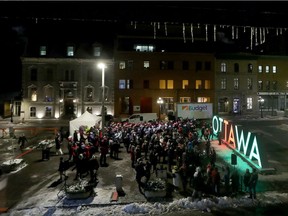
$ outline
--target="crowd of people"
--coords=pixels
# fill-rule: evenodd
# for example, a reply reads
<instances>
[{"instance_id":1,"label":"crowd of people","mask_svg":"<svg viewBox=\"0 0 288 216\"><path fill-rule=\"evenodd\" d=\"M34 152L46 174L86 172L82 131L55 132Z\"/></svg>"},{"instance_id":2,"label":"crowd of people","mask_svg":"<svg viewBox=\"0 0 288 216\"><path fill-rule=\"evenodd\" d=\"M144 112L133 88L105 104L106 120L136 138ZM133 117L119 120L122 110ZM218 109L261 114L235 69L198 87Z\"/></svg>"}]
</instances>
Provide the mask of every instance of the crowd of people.
<instances>
[{"instance_id":1,"label":"crowd of people","mask_svg":"<svg viewBox=\"0 0 288 216\"><path fill-rule=\"evenodd\" d=\"M223 194L227 195L239 192L240 175L235 169L232 173L229 166L219 168L216 165L216 154L215 150L211 145L211 140L219 138L212 133L210 124L206 122L201 122L191 119L178 120L165 122L159 121L140 123L122 123L112 122L109 126L105 127L104 133L96 126L89 128L80 128L71 136L67 137L68 141L69 159L75 166L76 172L75 179L81 179L84 174L90 174L90 182L96 181L97 170L101 167L107 167L107 154L111 158L118 159L118 152L122 143L126 153L130 156L131 162L131 169L135 169L136 175L136 180L139 186L139 190L142 194L146 184L150 178L152 173L156 173L159 166L167 168L167 172L172 173L178 173L181 180L181 188L183 192L187 192L187 187L193 188L192 196L201 198L203 193L208 194L220 195ZM244 183L251 193L251 198L256 198L256 185L258 180L255 176L250 173L249 179L244 177ZM251 181L253 175L254 180L253 187ZM63 172L62 171L59 164L59 172ZM96 156L99 155L99 162ZM55 139L60 139L57 135Z\"/></svg>"}]
</instances>

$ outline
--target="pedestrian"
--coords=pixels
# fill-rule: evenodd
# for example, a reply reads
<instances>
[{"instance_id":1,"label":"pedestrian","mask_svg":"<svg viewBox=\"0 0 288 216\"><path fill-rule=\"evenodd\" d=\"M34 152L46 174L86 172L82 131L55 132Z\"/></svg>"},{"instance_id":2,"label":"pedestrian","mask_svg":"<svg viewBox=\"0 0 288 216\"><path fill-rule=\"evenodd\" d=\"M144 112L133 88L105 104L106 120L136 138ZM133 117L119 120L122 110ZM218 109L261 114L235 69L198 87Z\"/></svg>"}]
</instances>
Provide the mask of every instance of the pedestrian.
<instances>
[{"instance_id":1,"label":"pedestrian","mask_svg":"<svg viewBox=\"0 0 288 216\"><path fill-rule=\"evenodd\" d=\"M224 170L224 176L223 180L224 180L225 191L226 195L229 195L230 191L230 169L228 165L227 165Z\"/></svg>"},{"instance_id":2,"label":"pedestrian","mask_svg":"<svg viewBox=\"0 0 288 216\"><path fill-rule=\"evenodd\" d=\"M217 167L215 167L212 171L211 175L212 181L212 190L214 191L212 191L216 196L219 195L220 191L220 187L221 179L220 174Z\"/></svg>"},{"instance_id":3,"label":"pedestrian","mask_svg":"<svg viewBox=\"0 0 288 216\"><path fill-rule=\"evenodd\" d=\"M20 144L20 150L23 150L25 146L25 143L28 143L28 141L24 133L19 137L18 142L19 146Z\"/></svg>"},{"instance_id":4,"label":"pedestrian","mask_svg":"<svg viewBox=\"0 0 288 216\"><path fill-rule=\"evenodd\" d=\"M89 165L90 181L92 183L96 183L97 179L97 172L99 168L99 163L95 154L93 154L91 158L89 160L88 167Z\"/></svg>"},{"instance_id":5,"label":"pedestrian","mask_svg":"<svg viewBox=\"0 0 288 216\"><path fill-rule=\"evenodd\" d=\"M142 177L146 176L145 166L143 161L139 158L135 165L136 177L136 181L138 184L139 192L142 194L144 194L142 190L142 188L146 187L145 186L145 184L146 183L142 182Z\"/></svg>"},{"instance_id":6,"label":"pedestrian","mask_svg":"<svg viewBox=\"0 0 288 216\"><path fill-rule=\"evenodd\" d=\"M192 197L193 199L197 198L201 199L202 197L202 193L204 184L203 183L204 179L202 173L201 168L199 165L196 169L196 170L193 176L193 190Z\"/></svg>"},{"instance_id":7,"label":"pedestrian","mask_svg":"<svg viewBox=\"0 0 288 216\"><path fill-rule=\"evenodd\" d=\"M244 191L247 192L249 192L249 183L251 176L250 170L247 168L243 178L244 187Z\"/></svg>"},{"instance_id":8,"label":"pedestrian","mask_svg":"<svg viewBox=\"0 0 288 216\"><path fill-rule=\"evenodd\" d=\"M59 166L58 168L59 176L60 177L59 180L61 183L63 180L63 175L65 175L65 165L64 158L62 157L60 157Z\"/></svg>"},{"instance_id":9,"label":"pedestrian","mask_svg":"<svg viewBox=\"0 0 288 216\"><path fill-rule=\"evenodd\" d=\"M249 182L249 191L250 195L249 198L253 199L252 198L256 199L256 188L258 180L258 174L256 168L253 168L253 169Z\"/></svg>"},{"instance_id":10,"label":"pedestrian","mask_svg":"<svg viewBox=\"0 0 288 216\"><path fill-rule=\"evenodd\" d=\"M63 156L63 152L61 146L62 144L61 137L60 133L57 133L55 137L55 142L56 154L57 156L59 152L61 156L62 154Z\"/></svg>"}]
</instances>

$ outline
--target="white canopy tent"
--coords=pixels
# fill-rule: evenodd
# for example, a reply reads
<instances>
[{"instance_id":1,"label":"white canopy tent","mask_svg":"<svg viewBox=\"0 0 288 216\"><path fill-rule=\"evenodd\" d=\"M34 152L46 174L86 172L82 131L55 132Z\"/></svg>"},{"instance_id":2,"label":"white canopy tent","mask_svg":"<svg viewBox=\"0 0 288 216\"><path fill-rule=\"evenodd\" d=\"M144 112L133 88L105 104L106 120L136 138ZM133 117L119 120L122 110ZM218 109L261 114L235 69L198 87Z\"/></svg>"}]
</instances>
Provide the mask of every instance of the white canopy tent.
<instances>
[{"instance_id":1,"label":"white canopy tent","mask_svg":"<svg viewBox=\"0 0 288 216\"><path fill-rule=\"evenodd\" d=\"M79 130L79 127L82 126L92 127L99 123L100 126L101 121L101 117L97 116L92 114L87 111L85 111L82 115L75 119L70 121L69 126L69 131L71 136L73 134L75 130Z\"/></svg>"}]
</instances>

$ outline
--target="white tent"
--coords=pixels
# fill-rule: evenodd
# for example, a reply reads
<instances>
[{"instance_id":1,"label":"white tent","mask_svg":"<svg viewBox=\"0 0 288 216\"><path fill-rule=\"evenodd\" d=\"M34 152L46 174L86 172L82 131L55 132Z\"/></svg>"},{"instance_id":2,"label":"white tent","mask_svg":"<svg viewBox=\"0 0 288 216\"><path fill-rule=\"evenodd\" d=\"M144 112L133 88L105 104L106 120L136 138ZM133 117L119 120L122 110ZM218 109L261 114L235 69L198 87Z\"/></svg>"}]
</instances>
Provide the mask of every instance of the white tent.
<instances>
[{"instance_id":1,"label":"white tent","mask_svg":"<svg viewBox=\"0 0 288 216\"><path fill-rule=\"evenodd\" d=\"M90 128L91 127L95 126L96 124L100 124L101 120L101 117L97 116L92 114L87 111L85 111L82 115L75 119L70 121L69 128L70 135L72 135L73 134L75 130L79 130L79 127L82 126L86 126Z\"/></svg>"}]
</instances>

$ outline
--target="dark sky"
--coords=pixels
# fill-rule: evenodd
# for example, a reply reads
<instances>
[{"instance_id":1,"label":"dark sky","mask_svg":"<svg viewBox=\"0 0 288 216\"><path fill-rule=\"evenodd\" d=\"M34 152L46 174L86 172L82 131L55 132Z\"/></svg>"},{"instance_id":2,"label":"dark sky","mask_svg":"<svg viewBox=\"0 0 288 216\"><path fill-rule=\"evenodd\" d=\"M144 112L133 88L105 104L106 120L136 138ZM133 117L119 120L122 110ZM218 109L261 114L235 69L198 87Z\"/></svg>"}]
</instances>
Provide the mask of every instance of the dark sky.
<instances>
[{"instance_id":1,"label":"dark sky","mask_svg":"<svg viewBox=\"0 0 288 216\"><path fill-rule=\"evenodd\" d=\"M35 19L55 22L56 19L63 21L75 22L91 21L101 23L128 23L132 21L145 22L185 22L240 25L259 26L288 27L288 2L274 1L188 1L61 1L2 1L0 4L0 41L1 45L0 56L1 86L0 91L20 90L21 84L21 67L20 56L21 56L28 37L26 29L20 26L25 22L35 22Z\"/></svg>"}]
</instances>

